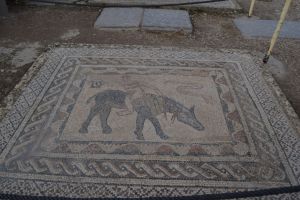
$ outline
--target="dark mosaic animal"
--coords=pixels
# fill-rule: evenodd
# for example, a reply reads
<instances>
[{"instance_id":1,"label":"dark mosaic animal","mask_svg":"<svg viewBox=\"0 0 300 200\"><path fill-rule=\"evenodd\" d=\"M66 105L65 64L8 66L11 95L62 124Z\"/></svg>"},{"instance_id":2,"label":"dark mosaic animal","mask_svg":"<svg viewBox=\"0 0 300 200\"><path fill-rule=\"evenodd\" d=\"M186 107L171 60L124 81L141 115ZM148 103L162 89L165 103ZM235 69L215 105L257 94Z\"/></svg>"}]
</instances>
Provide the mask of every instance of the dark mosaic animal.
<instances>
[{"instance_id":1,"label":"dark mosaic animal","mask_svg":"<svg viewBox=\"0 0 300 200\"><path fill-rule=\"evenodd\" d=\"M205 130L203 126L197 119L194 113L194 106L190 108L186 107L180 103L166 96L161 96L147 93L140 97L135 99L131 102L134 110L137 114L136 123L136 127L134 132L139 140L144 140L144 137L142 131L144 127L145 120L149 120L153 125L155 129L156 133L160 138L165 139L169 138L162 129L159 120L155 117L163 113L169 113L173 114L172 118L173 122L176 118L180 122L190 126L199 131ZM83 122L81 127L79 131L81 133L87 133L89 124L96 115L100 116L101 127L104 134L108 134L112 132L112 128L108 125L107 120L110 114L112 108L123 109L127 108L126 105L125 100L127 96L126 92L118 90L106 90L89 98L88 103L93 99L95 100L95 105L91 108L87 119Z\"/></svg>"}]
</instances>

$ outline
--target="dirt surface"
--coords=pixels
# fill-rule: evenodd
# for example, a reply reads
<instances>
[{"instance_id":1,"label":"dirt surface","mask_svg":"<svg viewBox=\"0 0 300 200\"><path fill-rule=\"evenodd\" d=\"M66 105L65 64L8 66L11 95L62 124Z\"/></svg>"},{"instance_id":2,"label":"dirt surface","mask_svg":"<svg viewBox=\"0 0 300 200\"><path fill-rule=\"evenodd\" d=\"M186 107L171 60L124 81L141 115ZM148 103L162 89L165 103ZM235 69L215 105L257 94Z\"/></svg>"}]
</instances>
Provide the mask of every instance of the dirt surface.
<instances>
[{"instance_id":1,"label":"dirt surface","mask_svg":"<svg viewBox=\"0 0 300 200\"><path fill-rule=\"evenodd\" d=\"M254 40L244 39L233 23L233 18L243 16L246 14L224 14L197 12L190 12L195 31L191 34L146 32L107 32L95 30L93 24L99 14L99 8L51 6L47 7L34 7L14 6L10 8L10 16L4 19L0 19L0 68L1 72L0 83L0 97L1 101L18 82L36 57L44 51L48 45L55 43L66 43L113 44L147 45L156 46L171 46L182 47L238 49L265 52L268 47L269 39ZM300 40L296 40L280 39L273 52L273 56L282 62L286 66L281 68L275 68L269 65L265 66L271 68L279 85L298 114L300 114L300 59L299 55L300 51ZM30 58L25 58L26 62L22 61L22 56L17 60L24 64L21 66L13 62L14 58L23 53L21 51L30 52ZM269 16L264 12L265 7L261 7L254 12L255 15L262 15L261 18L277 18L277 13ZM290 19L298 20L300 14L296 12ZM258 3L270 4L270 2L260 2ZM248 5L241 5L246 8ZM294 1L298 4L299 1Z\"/></svg>"}]
</instances>

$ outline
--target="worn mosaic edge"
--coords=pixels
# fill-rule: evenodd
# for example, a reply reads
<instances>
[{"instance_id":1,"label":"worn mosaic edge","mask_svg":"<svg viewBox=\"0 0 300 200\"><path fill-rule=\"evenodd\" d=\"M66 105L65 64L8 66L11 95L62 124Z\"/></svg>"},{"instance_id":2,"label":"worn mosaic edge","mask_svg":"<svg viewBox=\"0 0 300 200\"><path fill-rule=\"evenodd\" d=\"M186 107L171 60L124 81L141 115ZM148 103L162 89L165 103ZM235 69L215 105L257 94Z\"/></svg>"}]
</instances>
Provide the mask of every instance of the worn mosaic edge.
<instances>
[{"instance_id":1,"label":"worn mosaic edge","mask_svg":"<svg viewBox=\"0 0 300 200\"><path fill-rule=\"evenodd\" d=\"M261 70L263 71L263 75L270 88L274 91L274 95L278 98L280 104L285 110L287 115L292 122L295 127L300 134L300 118L295 111L293 107L283 92L275 79L271 73L268 69L270 65L285 65L280 61L271 55L269 63L265 65L261 62L264 55L262 52L246 50L234 49L218 49L189 47L188 48L180 47L176 47L166 46L162 47L158 46L129 45L117 45L105 44L101 45L87 44L58 43L54 44L49 45L36 59L32 65L17 84L13 90L4 98L3 102L0 106L0 122L2 121L8 112L12 107L22 93L24 87L26 87L39 71L46 59L48 54L52 49L59 48L73 48L88 47L92 48L103 47L118 47L122 48L126 47L147 48L159 48L169 50L189 50L201 52L202 51L208 51L231 52L235 52L243 54L248 54L253 56L253 59L258 66L261 66Z\"/></svg>"},{"instance_id":2,"label":"worn mosaic edge","mask_svg":"<svg viewBox=\"0 0 300 200\"><path fill-rule=\"evenodd\" d=\"M87 45L79 46L78 45L74 47L81 47L106 48L112 48L110 47L117 48L136 48L140 49L153 50L157 49L169 51L187 51L191 50L196 52L194 53L207 52L205 51L210 52L214 51L215 53L215 50L209 49L194 49L188 48L190 49L174 48L170 48L166 47L162 48L152 47L132 46L120 46L112 45L104 46L106 45L94 46L85 46ZM220 50L219 53L230 53L234 52L234 54L237 53L241 53L245 54L245 53L249 54L249 52L245 51L227 50ZM50 51L45 54L47 55L51 55L49 54L53 53L51 49ZM69 46L66 47L62 46L61 46L61 48L73 48ZM45 66L40 69L42 70L48 67L45 67ZM32 84L33 81L31 81L28 85ZM255 57L252 57L252 59L255 59ZM271 90L273 86L274 87L272 84ZM61 56L56 55L59 57ZM275 94L273 93L272 93L273 95ZM54 65L55 67L55 62ZM32 77L33 79L33 76Z\"/></svg>"},{"instance_id":3,"label":"worn mosaic edge","mask_svg":"<svg viewBox=\"0 0 300 200\"><path fill-rule=\"evenodd\" d=\"M41 55L36 58L34 62L23 76L21 79L15 86L8 94L3 100L1 104L0 105L0 121L4 120L3 119L22 93L24 88L26 87L38 72L46 59L44 51Z\"/></svg>"}]
</instances>

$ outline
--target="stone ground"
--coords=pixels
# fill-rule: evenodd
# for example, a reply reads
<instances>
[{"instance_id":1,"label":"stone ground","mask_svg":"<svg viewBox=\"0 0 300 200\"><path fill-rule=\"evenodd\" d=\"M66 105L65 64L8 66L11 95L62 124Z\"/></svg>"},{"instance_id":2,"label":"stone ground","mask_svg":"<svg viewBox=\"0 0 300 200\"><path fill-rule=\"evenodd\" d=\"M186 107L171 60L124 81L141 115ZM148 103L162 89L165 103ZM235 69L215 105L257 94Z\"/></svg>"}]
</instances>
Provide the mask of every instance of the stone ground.
<instances>
[{"instance_id":1,"label":"stone ground","mask_svg":"<svg viewBox=\"0 0 300 200\"><path fill-rule=\"evenodd\" d=\"M294 127L287 109L282 109L285 100L277 95L280 90L271 82L273 78L260 71L261 55L251 51L153 47L126 45L81 45L76 44L52 47L35 62L38 71L0 124L0 193L72 197L130 197L181 196L256 190L275 187L294 186L300 183L300 142L297 136L298 131ZM294 195L286 194L273 199L293 197Z\"/></svg>"},{"instance_id":2,"label":"stone ground","mask_svg":"<svg viewBox=\"0 0 300 200\"><path fill-rule=\"evenodd\" d=\"M246 17L242 17L234 20L235 23L243 35L244 37L255 38L267 37L268 38L272 37L273 34L278 22L277 20L258 20ZM294 21L287 21L289 22L285 22L281 30L280 35L279 37L283 38L300 39L300 22Z\"/></svg>"},{"instance_id":3,"label":"stone ground","mask_svg":"<svg viewBox=\"0 0 300 200\"><path fill-rule=\"evenodd\" d=\"M162 46L224 48L245 49L262 52L265 52L269 43L269 39L259 40L244 39L233 23L234 17L240 17L244 14L219 14L212 12L191 12L192 21L194 28L194 33L185 35L178 33L136 32L109 32L94 30L93 25L99 13L99 9L91 7L70 7L64 6L56 7L52 6L46 7L30 7L14 6L10 8L10 18L0 20L1 29L0 32L0 43L2 56L0 64L1 68L1 94L2 105L6 104L3 100L8 93L21 79L24 74L29 68L34 60L48 45L56 42L63 43L118 44L132 44L141 45ZM280 39L277 44L274 50L273 55L285 65L280 68L270 66L278 83L298 114L300 113L300 81L299 76L300 72L299 65L300 61L299 54L300 40ZM283 1L276 1L276 3L264 2L258 2L254 15L264 19L277 19ZM295 1L288 18L291 20L299 20L299 1ZM247 8L248 4L241 0L239 2L243 8ZM271 9L276 10L273 13Z\"/></svg>"},{"instance_id":4,"label":"stone ground","mask_svg":"<svg viewBox=\"0 0 300 200\"><path fill-rule=\"evenodd\" d=\"M280 90L269 90L260 73L260 61L269 43L267 39L257 40L243 38L232 20L244 14L194 11L190 13L194 29L193 34L148 32L142 31L113 32L94 30L93 25L99 14L98 8L80 7L27 7L15 6L10 8L11 17L0 21L0 65L1 75L0 84L2 106L10 105L20 93L20 89L35 75L30 87L18 101L0 127L1 133L0 178L0 192L43 195L80 196L103 196L112 197L121 196L186 195L195 194L286 186L299 184L299 142L295 136L297 131L289 124L285 114L273 96ZM280 39L273 54L283 65L272 58L268 65L261 65L264 69L270 69L279 85L298 113L300 113L299 64L300 40ZM114 108L104 126L96 116L98 107L88 101L100 91L122 99L122 92L136 86L157 95L142 95L150 111L122 113L125 103ZM262 11L270 4L279 10L282 0L277 3L259 2L262 6L253 13L264 19L276 19L278 12L268 16ZM186 111L183 118L172 123L172 118L179 119L177 111L162 114L165 106L173 105L173 97L177 106L182 105ZM141 125L143 133L138 130L135 120L148 116L149 112L158 114L157 119L166 135L162 133L153 117ZM289 20L298 20L299 1L295 1ZM73 56L57 67L64 56ZM59 69L56 76L50 76L55 69ZM182 137L182 132L189 133L190 137ZM16 86L15 90L5 99L6 95ZM153 66L141 69L140 65ZM236 62L240 63L241 68L236 67ZM190 186L187 191L182 185ZM132 100L131 104L140 105ZM281 199L286 195L273 198ZM130 46L112 46L117 44ZM46 51L45 55L35 59ZM268 82L273 80L265 77ZM248 6L242 2L242 7ZM58 176L61 182L56 182ZM34 61L38 61L30 68Z\"/></svg>"}]
</instances>

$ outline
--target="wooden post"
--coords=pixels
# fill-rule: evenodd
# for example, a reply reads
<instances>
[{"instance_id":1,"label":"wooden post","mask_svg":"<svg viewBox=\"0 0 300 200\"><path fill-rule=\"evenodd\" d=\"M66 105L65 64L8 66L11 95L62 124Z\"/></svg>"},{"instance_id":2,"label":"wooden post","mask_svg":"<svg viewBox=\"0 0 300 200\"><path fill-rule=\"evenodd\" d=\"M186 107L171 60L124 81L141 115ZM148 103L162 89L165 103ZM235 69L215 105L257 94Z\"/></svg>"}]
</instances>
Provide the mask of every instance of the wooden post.
<instances>
[{"instance_id":1,"label":"wooden post","mask_svg":"<svg viewBox=\"0 0 300 200\"><path fill-rule=\"evenodd\" d=\"M6 3L6 1L4 0L0 0L0 16L7 16L8 14L8 9Z\"/></svg>"},{"instance_id":2,"label":"wooden post","mask_svg":"<svg viewBox=\"0 0 300 200\"><path fill-rule=\"evenodd\" d=\"M291 4L292 0L286 0L279 20L276 28L274 32L271 40L269 49L265 56L263 60L264 63L267 63L271 54L272 51L278 38L281 29L287 14L289 8Z\"/></svg>"},{"instance_id":3,"label":"wooden post","mask_svg":"<svg viewBox=\"0 0 300 200\"><path fill-rule=\"evenodd\" d=\"M255 3L256 0L251 0L251 2L248 16L249 17L253 16L252 15Z\"/></svg>"}]
</instances>

